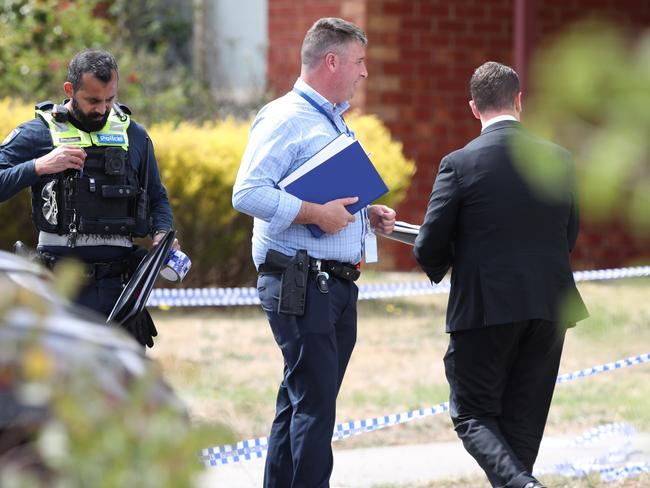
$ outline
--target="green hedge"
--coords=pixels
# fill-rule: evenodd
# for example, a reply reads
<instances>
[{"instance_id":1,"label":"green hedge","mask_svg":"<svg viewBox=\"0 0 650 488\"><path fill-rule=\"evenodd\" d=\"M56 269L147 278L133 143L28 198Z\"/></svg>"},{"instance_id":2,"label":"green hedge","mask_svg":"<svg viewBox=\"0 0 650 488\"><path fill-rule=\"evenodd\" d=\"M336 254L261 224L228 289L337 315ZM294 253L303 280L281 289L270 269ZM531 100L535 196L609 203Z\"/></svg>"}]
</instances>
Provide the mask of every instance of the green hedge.
<instances>
[{"instance_id":1,"label":"green hedge","mask_svg":"<svg viewBox=\"0 0 650 488\"><path fill-rule=\"evenodd\" d=\"M228 119L199 125L188 123L173 124L164 123L151 126L149 131L153 141L163 180L167 188L174 211L174 220L183 249L192 260L193 268L183 285L190 286L251 284L254 273L250 252L252 219L235 211L231 205L232 188L246 143L250 123ZM401 144L391 139L389 132L375 115L351 115L348 121L367 151L372 153L373 162L391 190L381 201L394 207L403 199L415 169L414 163L403 156ZM28 191L0 205L0 217L6 224L0 240L0 246L7 250L17 238L33 245L35 236L30 217ZM31 108L21 105L13 104L8 100L0 100L0 110L5 116L0 122L0 134L7 134L19 123L31 117Z\"/></svg>"}]
</instances>

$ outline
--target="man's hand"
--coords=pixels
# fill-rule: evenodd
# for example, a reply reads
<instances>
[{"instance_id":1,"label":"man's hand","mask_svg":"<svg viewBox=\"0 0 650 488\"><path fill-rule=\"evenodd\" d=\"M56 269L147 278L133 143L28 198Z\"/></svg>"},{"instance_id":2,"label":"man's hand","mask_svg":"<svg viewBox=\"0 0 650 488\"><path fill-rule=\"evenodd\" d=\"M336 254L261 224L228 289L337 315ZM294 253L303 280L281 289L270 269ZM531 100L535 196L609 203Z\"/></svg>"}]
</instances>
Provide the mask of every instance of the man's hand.
<instances>
[{"instance_id":1,"label":"man's hand","mask_svg":"<svg viewBox=\"0 0 650 488\"><path fill-rule=\"evenodd\" d=\"M86 152L82 148L74 146L67 146L63 145L56 148L47 154L35 160L35 168L36 174L40 176L46 174L53 174L61 172L67 169L72 169L82 171L86 156Z\"/></svg>"},{"instance_id":2,"label":"man's hand","mask_svg":"<svg viewBox=\"0 0 650 488\"><path fill-rule=\"evenodd\" d=\"M350 197L333 200L322 205L303 201L300 211L294 222L298 224L317 224L325 233L334 234L338 232L350 223L355 221L355 217L346 210L345 206L353 204L358 201L358 197Z\"/></svg>"},{"instance_id":3,"label":"man's hand","mask_svg":"<svg viewBox=\"0 0 650 488\"><path fill-rule=\"evenodd\" d=\"M165 236L168 232L165 230L160 230L156 232L155 233L152 238L153 242L152 241L152 246L157 246ZM174 238L174 240L172 246L173 249L180 250L180 246L179 242L177 238Z\"/></svg>"},{"instance_id":4,"label":"man's hand","mask_svg":"<svg viewBox=\"0 0 650 488\"><path fill-rule=\"evenodd\" d=\"M394 210L384 205L372 205L368 207L368 211L371 227L375 230L385 234L389 234L393 231L395 223L396 213Z\"/></svg>"}]
</instances>

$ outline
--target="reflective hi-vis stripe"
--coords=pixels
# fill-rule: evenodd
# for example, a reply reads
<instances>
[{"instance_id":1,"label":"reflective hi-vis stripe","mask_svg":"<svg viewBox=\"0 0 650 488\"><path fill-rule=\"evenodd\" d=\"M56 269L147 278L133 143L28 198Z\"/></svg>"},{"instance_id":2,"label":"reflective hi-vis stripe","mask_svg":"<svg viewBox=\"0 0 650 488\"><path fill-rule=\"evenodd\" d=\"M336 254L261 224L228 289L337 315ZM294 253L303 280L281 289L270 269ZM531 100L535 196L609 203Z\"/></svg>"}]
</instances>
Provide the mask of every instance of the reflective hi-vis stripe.
<instances>
[{"instance_id":1,"label":"reflective hi-vis stripe","mask_svg":"<svg viewBox=\"0 0 650 488\"><path fill-rule=\"evenodd\" d=\"M100 131L89 133L83 131L68 122L57 122L49 111L36 110L36 114L44 119L48 124L55 148L62 145L72 145L82 147L86 147L94 145L99 146L115 146L122 147L125 151L128 150L128 138L127 131L130 121L129 115L123 114L124 121L111 108L111 112L104 127Z\"/></svg>"}]
</instances>

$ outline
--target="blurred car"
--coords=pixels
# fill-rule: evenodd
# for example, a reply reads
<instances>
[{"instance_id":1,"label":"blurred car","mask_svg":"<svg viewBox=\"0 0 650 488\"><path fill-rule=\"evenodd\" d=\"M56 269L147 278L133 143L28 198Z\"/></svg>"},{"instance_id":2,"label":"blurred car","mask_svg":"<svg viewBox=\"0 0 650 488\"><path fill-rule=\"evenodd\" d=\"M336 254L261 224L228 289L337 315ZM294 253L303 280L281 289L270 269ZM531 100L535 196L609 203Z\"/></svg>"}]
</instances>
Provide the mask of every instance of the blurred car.
<instances>
[{"instance_id":1,"label":"blurred car","mask_svg":"<svg viewBox=\"0 0 650 488\"><path fill-rule=\"evenodd\" d=\"M0 470L9 465L47 473L50 469L43 462L34 441L38 439L41 430L55 415L53 402L69 394L74 403L88 402L89 406L81 405L82 412L96 404L97 399L78 391L79 382L87 381L93 387L85 389L99 391L103 401L111 409L126 409L137 399L140 409L150 416L160 409L177 416L188 418L185 406L166 382L156 364L145 356L143 348L116 324L107 324L102 317L69 302L55 292L52 273L40 264L4 251L0 251Z\"/></svg>"}]
</instances>

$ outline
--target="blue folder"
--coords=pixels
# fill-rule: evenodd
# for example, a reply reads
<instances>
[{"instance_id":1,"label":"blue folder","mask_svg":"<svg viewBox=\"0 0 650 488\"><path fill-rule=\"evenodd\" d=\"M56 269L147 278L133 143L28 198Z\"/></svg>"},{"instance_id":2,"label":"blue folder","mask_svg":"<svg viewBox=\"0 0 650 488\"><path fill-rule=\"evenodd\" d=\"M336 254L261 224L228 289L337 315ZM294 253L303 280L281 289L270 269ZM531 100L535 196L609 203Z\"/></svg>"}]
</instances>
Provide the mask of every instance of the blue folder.
<instances>
[{"instance_id":1,"label":"blue folder","mask_svg":"<svg viewBox=\"0 0 650 488\"><path fill-rule=\"evenodd\" d=\"M352 215L370 204L384 194L388 192L388 188L358 141L347 141L342 144L349 144L325 160L320 162L296 179L290 175L278 184L281 188L304 201L321 204L340 198L351 197L359 197L358 201L354 204L345 207ZM321 237L325 232L314 224L307 224L308 228L315 237ZM343 137L348 137L343 134L329 144L335 144ZM303 164L310 166L310 160ZM285 180L293 180L286 185ZM329 150L327 145L322 151Z\"/></svg>"}]
</instances>

